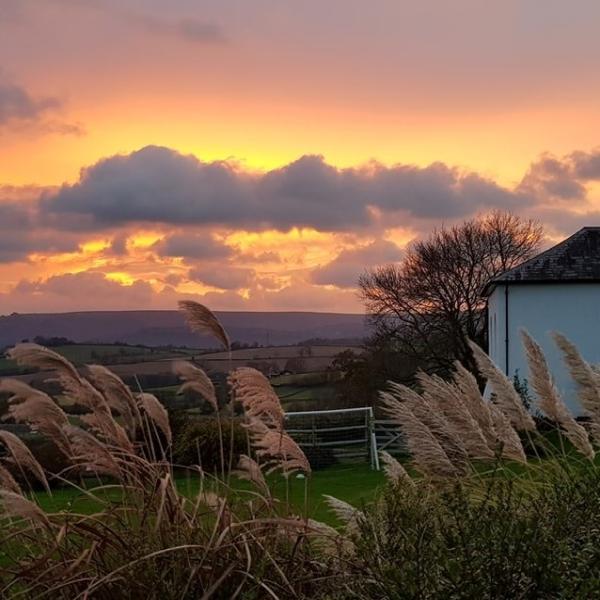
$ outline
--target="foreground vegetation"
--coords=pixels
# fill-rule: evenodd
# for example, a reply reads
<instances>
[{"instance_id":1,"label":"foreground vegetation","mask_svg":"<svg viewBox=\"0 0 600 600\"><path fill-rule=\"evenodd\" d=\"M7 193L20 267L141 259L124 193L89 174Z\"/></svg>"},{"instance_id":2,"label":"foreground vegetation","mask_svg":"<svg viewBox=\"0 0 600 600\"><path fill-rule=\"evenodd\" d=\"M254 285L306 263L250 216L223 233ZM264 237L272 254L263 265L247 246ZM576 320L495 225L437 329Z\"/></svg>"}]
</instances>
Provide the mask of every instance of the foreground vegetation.
<instances>
[{"instance_id":1,"label":"foreground vegetation","mask_svg":"<svg viewBox=\"0 0 600 600\"><path fill-rule=\"evenodd\" d=\"M19 364L56 370L65 393L88 409L75 427L52 398L18 381L3 380L0 389L11 393L10 415L51 439L70 464L58 474L47 474L19 438L0 431L0 442L8 452L0 470L1 528L0 584L3 596L33 598L587 598L600 597L600 472L595 463L595 447L600 441L600 378L563 336L555 338L579 387L580 399L588 418L585 426L570 415L554 386L544 358L535 341L523 335L531 372L530 383L545 419L533 419L512 384L475 345L472 356L494 390L494 402L484 401L474 376L458 364L450 380L420 374L418 391L391 382L381 396L382 407L404 432L412 459L407 466L383 452L381 456L389 483L376 492L376 475L365 472L358 479L313 473L305 454L284 430L282 405L265 377L250 367L233 370L228 379L230 401L220 407L211 380L188 361L177 366L184 391L195 393L214 409L219 434L212 453L214 474L191 464L183 480L174 461L173 432L166 411L153 395L132 393L115 375L100 366L90 367L85 379L62 356L34 344L17 346L10 354ZM228 349L228 336L209 310L192 302L182 305L194 330L209 331ZM246 452L236 461L228 445L234 443L232 412L235 404L242 406ZM325 501L336 520L326 518L317 497Z\"/></svg>"}]
</instances>

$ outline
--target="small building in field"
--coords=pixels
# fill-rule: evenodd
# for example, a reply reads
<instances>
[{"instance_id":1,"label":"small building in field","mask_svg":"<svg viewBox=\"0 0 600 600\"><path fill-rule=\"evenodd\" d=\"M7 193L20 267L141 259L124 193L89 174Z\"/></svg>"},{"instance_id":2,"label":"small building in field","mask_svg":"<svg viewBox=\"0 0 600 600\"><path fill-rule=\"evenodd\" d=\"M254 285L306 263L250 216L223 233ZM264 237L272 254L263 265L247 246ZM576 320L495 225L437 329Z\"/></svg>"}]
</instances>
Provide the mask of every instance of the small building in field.
<instances>
[{"instance_id":1,"label":"small building in field","mask_svg":"<svg viewBox=\"0 0 600 600\"><path fill-rule=\"evenodd\" d=\"M542 347L558 388L570 408L578 415L582 411L576 400L576 389L562 360L561 354L551 336L552 331L558 331L574 342L586 360L592 364L600 363L600 227L585 227L557 245L495 278L487 285L489 354L493 361L512 379L516 373L521 381L530 377L519 330L525 329Z\"/></svg>"}]
</instances>

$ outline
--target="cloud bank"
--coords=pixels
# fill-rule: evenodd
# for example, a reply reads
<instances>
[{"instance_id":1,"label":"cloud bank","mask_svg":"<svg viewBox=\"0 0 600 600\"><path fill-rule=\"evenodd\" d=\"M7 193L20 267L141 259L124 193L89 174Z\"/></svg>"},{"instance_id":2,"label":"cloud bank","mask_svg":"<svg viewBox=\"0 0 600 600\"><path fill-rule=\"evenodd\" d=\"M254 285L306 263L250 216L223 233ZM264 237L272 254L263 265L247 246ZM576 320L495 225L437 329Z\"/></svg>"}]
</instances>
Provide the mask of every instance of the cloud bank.
<instances>
[{"instance_id":1,"label":"cloud bank","mask_svg":"<svg viewBox=\"0 0 600 600\"><path fill-rule=\"evenodd\" d=\"M285 230L294 227L313 227L321 231L339 231L349 227L377 226L382 219L454 219L493 207L514 209L533 200L525 191L507 189L476 173L462 171L439 162L426 167L408 165L386 166L375 163L364 167L340 169L326 163L322 156L305 156L281 168L262 174L250 174L227 162L203 162L190 155L183 155L166 147L148 146L136 152L107 158L84 170L77 184L63 186L58 192L44 199L43 212L49 218L55 218L55 225L78 229L101 229L129 223L165 223L177 225L211 225Z\"/></svg>"},{"instance_id":2,"label":"cloud bank","mask_svg":"<svg viewBox=\"0 0 600 600\"><path fill-rule=\"evenodd\" d=\"M361 310L354 286L363 269L401 260L405 245L442 224L450 224L491 209L507 209L527 217L540 218L554 241L584 225L598 224L600 217L595 200L596 183L600 180L600 151L577 151L562 157L545 154L534 161L514 188L505 187L480 174L437 162L427 166L369 164L354 168L337 168L318 155L307 155L280 168L261 173L247 171L234 162L206 162L166 147L148 146L130 154L110 156L82 170L78 181L51 189L0 188L0 269L5 285L0 288L0 313L17 309L50 310L85 308L169 308L181 296L194 297L221 309Z\"/></svg>"}]
</instances>

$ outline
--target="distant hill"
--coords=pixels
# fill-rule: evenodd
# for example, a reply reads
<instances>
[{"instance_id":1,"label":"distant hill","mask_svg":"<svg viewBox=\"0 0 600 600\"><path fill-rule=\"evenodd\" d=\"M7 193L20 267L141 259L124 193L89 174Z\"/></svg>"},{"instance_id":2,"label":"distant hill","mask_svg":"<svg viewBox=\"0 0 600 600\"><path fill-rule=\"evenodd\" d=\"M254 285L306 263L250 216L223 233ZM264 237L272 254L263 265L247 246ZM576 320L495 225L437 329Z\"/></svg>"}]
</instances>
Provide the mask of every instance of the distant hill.
<instances>
[{"instance_id":1,"label":"distant hill","mask_svg":"<svg viewBox=\"0 0 600 600\"><path fill-rule=\"evenodd\" d=\"M14 314L0 317L0 347L11 345L26 339L32 340L35 336L54 337L64 337L79 343L107 343L120 342L153 346L173 345L211 348L217 345L213 339L191 333L185 324L182 315L176 311L91 311L83 312L40 314ZM232 340L248 344L275 345L294 344L309 339L343 340L345 344L351 341L359 342L366 335L366 324L364 315L328 313L293 312L217 312Z\"/></svg>"}]
</instances>

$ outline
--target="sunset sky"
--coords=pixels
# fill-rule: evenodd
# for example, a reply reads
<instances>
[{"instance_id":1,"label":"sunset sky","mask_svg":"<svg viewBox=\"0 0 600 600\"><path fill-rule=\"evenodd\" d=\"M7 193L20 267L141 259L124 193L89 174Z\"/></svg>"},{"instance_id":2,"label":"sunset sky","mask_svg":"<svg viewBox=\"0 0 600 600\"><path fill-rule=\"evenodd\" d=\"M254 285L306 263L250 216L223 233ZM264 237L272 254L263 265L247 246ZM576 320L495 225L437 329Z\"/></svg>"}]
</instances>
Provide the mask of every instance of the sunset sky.
<instances>
[{"instance_id":1,"label":"sunset sky","mask_svg":"<svg viewBox=\"0 0 600 600\"><path fill-rule=\"evenodd\" d=\"M497 207L542 220L549 241L556 241L584 225L600 225L600 3L596 0L452 0L0 0L0 313L105 309L175 308L177 298L194 298L216 309L361 312L355 282L365 267L401 260L405 244L433 229Z\"/></svg>"}]
</instances>

